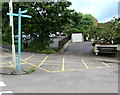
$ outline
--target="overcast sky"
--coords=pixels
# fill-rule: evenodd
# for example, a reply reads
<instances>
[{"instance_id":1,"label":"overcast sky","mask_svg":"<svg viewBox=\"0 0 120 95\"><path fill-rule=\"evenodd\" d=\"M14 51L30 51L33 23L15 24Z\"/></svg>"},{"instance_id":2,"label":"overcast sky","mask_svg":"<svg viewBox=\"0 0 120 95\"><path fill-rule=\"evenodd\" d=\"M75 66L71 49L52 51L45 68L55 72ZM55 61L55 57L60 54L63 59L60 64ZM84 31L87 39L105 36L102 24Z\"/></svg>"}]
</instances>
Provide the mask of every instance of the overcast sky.
<instances>
[{"instance_id":1,"label":"overcast sky","mask_svg":"<svg viewBox=\"0 0 120 95\"><path fill-rule=\"evenodd\" d=\"M68 0L72 2L72 7L71 5L70 9L74 9L78 12L80 12L84 14L90 14L94 16L99 22L105 22L109 21L114 17L118 17L118 3L120 0Z\"/></svg>"}]
</instances>

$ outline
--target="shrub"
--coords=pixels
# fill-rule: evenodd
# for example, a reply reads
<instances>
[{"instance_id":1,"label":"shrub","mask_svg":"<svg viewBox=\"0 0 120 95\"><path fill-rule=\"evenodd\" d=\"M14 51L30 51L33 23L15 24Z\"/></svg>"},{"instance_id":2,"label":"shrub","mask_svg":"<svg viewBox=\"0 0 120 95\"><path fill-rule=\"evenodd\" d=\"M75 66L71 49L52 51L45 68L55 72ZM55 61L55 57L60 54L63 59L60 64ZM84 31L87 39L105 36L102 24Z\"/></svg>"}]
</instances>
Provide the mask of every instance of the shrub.
<instances>
[{"instance_id":1,"label":"shrub","mask_svg":"<svg viewBox=\"0 0 120 95\"><path fill-rule=\"evenodd\" d=\"M120 36L114 39L114 44L120 44Z\"/></svg>"},{"instance_id":2,"label":"shrub","mask_svg":"<svg viewBox=\"0 0 120 95\"><path fill-rule=\"evenodd\" d=\"M70 35L74 32L81 32L81 30L79 30L76 28L71 28L67 30L67 34Z\"/></svg>"}]
</instances>

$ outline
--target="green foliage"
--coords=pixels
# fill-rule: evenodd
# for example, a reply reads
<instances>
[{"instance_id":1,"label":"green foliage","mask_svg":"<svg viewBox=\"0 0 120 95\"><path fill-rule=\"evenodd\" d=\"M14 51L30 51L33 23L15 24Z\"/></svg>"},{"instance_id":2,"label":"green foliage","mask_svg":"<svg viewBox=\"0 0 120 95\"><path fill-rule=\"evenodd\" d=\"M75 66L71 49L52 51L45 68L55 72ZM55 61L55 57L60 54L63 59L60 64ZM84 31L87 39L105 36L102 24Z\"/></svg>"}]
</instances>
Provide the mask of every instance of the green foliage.
<instances>
[{"instance_id":1,"label":"green foliage","mask_svg":"<svg viewBox=\"0 0 120 95\"><path fill-rule=\"evenodd\" d=\"M76 28L80 30L86 30L91 27L92 27L94 23L93 18L93 16L89 14L85 14L85 15L81 13L79 13L75 12L71 14L71 18L72 22L71 20L72 24L71 27L74 28Z\"/></svg>"},{"instance_id":2,"label":"green foliage","mask_svg":"<svg viewBox=\"0 0 120 95\"><path fill-rule=\"evenodd\" d=\"M55 52L56 51L50 48L51 47L46 46L47 48L42 49L29 47L27 48L23 48L24 51L29 52L41 53L50 54L54 54Z\"/></svg>"},{"instance_id":3,"label":"green foliage","mask_svg":"<svg viewBox=\"0 0 120 95\"><path fill-rule=\"evenodd\" d=\"M114 44L120 44L120 36L118 38L117 36L114 40L113 38Z\"/></svg>"},{"instance_id":4,"label":"green foliage","mask_svg":"<svg viewBox=\"0 0 120 95\"><path fill-rule=\"evenodd\" d=\"M17 72L14 70L10 72L10 75L17 75Z\"/></svg>"},{"instance_id":5,"label":"green foliage","mask_svg":"<svg viewBox=\"0 0 120 95\"><path fill-rule=\"evenodd\" d=\"M36 71L34 68L30 67L29 67L25 70L26 74L28 74L32 73Z\"/></svg>"},{"instance_id":6,"label":"green foliage","mask_svg":"<svg viewBox=\"0 0 120 95\"><path fill-rule=\"evenodd\" d=\"M89 30L90 38L90 39L93 38L96 40L100 40L103 39L109 42L110 43L112 43L112 39L116 45L116 43L120 43L120 38L119 40L120 36L119 37L120 33L119 31L120 29L119 28L120 24L116 18L114 21L113 19L113 22L102 23L97 26L94 27Z\"/></svg>"},{"instance_id":7,"label":"green foliage","mask_svg":"<svg viewBox=\"0 0 120 95\"><path fill-rule=\"evenodd\" d=\"M25 3L19 2L15 2L13 3L14 13L18 13L18 8L22 8L22 10L28 10L27 14L31 15L32 17L31 19L23 18L22 19L22 32L25 32L25 34L30 34L35 33L40 36L36 39L32 40L29 47L32 48L37 48L39 50L45 50L47 45L49 48L49 44L52 42L50 38L49 39L49 34L57 32L57 31L62 32L66 29L65 28L69 22L70 15L72 11L66 8L69 7L71 4L71 2L23 2ZM5 34L6 32L11 33L7 31L10 29L9 28L9 16L5 15L7 14L9 9L8 8L8 1L7 3L3 3L2 10L3 11L2 14L2 28L3 34ZM17 34L18 30L18 18L16 17L14 17L14 24L15 34ZM7 40L6 39L9 36L6 34L8 36L3 36L3 39ZM9 37L10 39L10 36Z\"/></svg>"},{"instance_id":8,"label":"green foliage","mask_svg":"<svg viewBox=\"0 0 120 95\"><path fill-rule=\"evenodd\" d=\"M84 33L84 37L86 37L88 29L89 30L92 26L93 28L94 23L93 16L89 14L85 14L85 15L81 13L73 12L70 17L69 22L70 22L68 26L69 26L67 30L67 34L69 35L73 32L83 32Z\"/></svg>"},{"instance_id":9,"label":"green foliage","mask_svg":"<svg viewBox=\"0 0 120 95\"><path fill-rule=\"evenodd\" d=\"M79 30L76 28L70 28L67 30L67 34L70 35L74 32L81 32L81 30Z\"/></svg>"},{"instance_id":10,"label":"green foliage","mask_svg":"<svg viewBox=\"0 0 120 95\"><path fill-rule=\"evenodd\" d=\"M9 43L11 43L12 39L11 38L11 32L10 31L2 33L2 41Z\"/></svg>"},{"instance_id":11,"label":"green foliage","mask_svg":"<svg viewBox=\"0 0 120 95\"><path fill-rule=\"evenodd\" d=\"M63 32L67 32L68 36L69 35L73 32L84 32L84 35L88 34L85 32L93 26L93 17L89 14L87 14L83 15L82 13L78 13L73 10L68 9L68 8L71 4L71 2L14 2L13 5L13 11L14 13L18 13L18 9L21 8L23 9L21 10L28 10L27 14L32 16L32 19L22 18L22 32L25 32L25 34L32 34L34 33L38 35L38 37L34 39L30 42L28 50L31 49L31 51L40 52L45 52L54 53L54 51L49 48L49 44L52 43L52 39L48 37L50 33ZM9 6L7 1L6 3L2 3L2 25L3 41L11 42L11 29L9 25L9 16L7 16L7 14L9 10L8 6ZM16 17L14 17L14 28L15 34L18 34L18 18Z\"/></svg>"}]
</instances>

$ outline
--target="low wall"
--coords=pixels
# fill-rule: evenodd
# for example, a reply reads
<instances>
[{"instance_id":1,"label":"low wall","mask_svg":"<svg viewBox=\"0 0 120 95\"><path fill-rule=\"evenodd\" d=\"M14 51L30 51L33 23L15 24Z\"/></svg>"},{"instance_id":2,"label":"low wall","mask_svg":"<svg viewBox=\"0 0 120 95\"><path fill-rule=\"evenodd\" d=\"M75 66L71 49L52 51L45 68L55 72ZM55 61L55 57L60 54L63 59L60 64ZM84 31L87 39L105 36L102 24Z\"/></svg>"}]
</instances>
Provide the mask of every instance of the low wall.
<instances>
[{"instance_id":1,"label":"low wall","mask_svg":"<svg viewBox=\"0 0 120 95\"><path fill-rule=\"evenodd\" d=\"M65 47L66 49L68 45L71 41L71 36L72 35L68 36L59 41L58 44L59 50L60 50L64 51Z\"/></svg>"}]
</instances>

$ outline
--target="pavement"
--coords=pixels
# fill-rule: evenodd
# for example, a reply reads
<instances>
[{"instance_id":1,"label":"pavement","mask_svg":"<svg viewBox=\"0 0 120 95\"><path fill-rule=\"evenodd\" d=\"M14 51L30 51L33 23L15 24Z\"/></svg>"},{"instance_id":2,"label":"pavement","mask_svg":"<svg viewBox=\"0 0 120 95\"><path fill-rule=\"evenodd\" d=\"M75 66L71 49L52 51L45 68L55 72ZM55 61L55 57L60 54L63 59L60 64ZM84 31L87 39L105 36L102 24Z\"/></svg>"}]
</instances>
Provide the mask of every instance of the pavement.
<instances>
[{"instance_id":1,"label":"pavement","mask_svg":"<svg viewBox=\"0 0 120 95\"><path fill-rule=\"evenodd\" d=\"M21 63L21 67L24 68L34 68L36 71L32 73L28 74L20 75L2 75L2 80L6 85L7 86L2 88L2 91L10 91L14 93L118 93L119 89L118 88L118 71L119 73L118 66L118 58L111 56L101 56L103 55L95 56L92 51L93 47L91 46L91 42L85 42L83 43L71 43L65 51L66 52L59 52L55 54L45 54L22 52ZM10 63L12 60L11 52L4 52L4 50L0 56L0 59L2 59L0 69L0 71L3 71L4 67L11 67Z\"/></svg>"}]
</instances>

